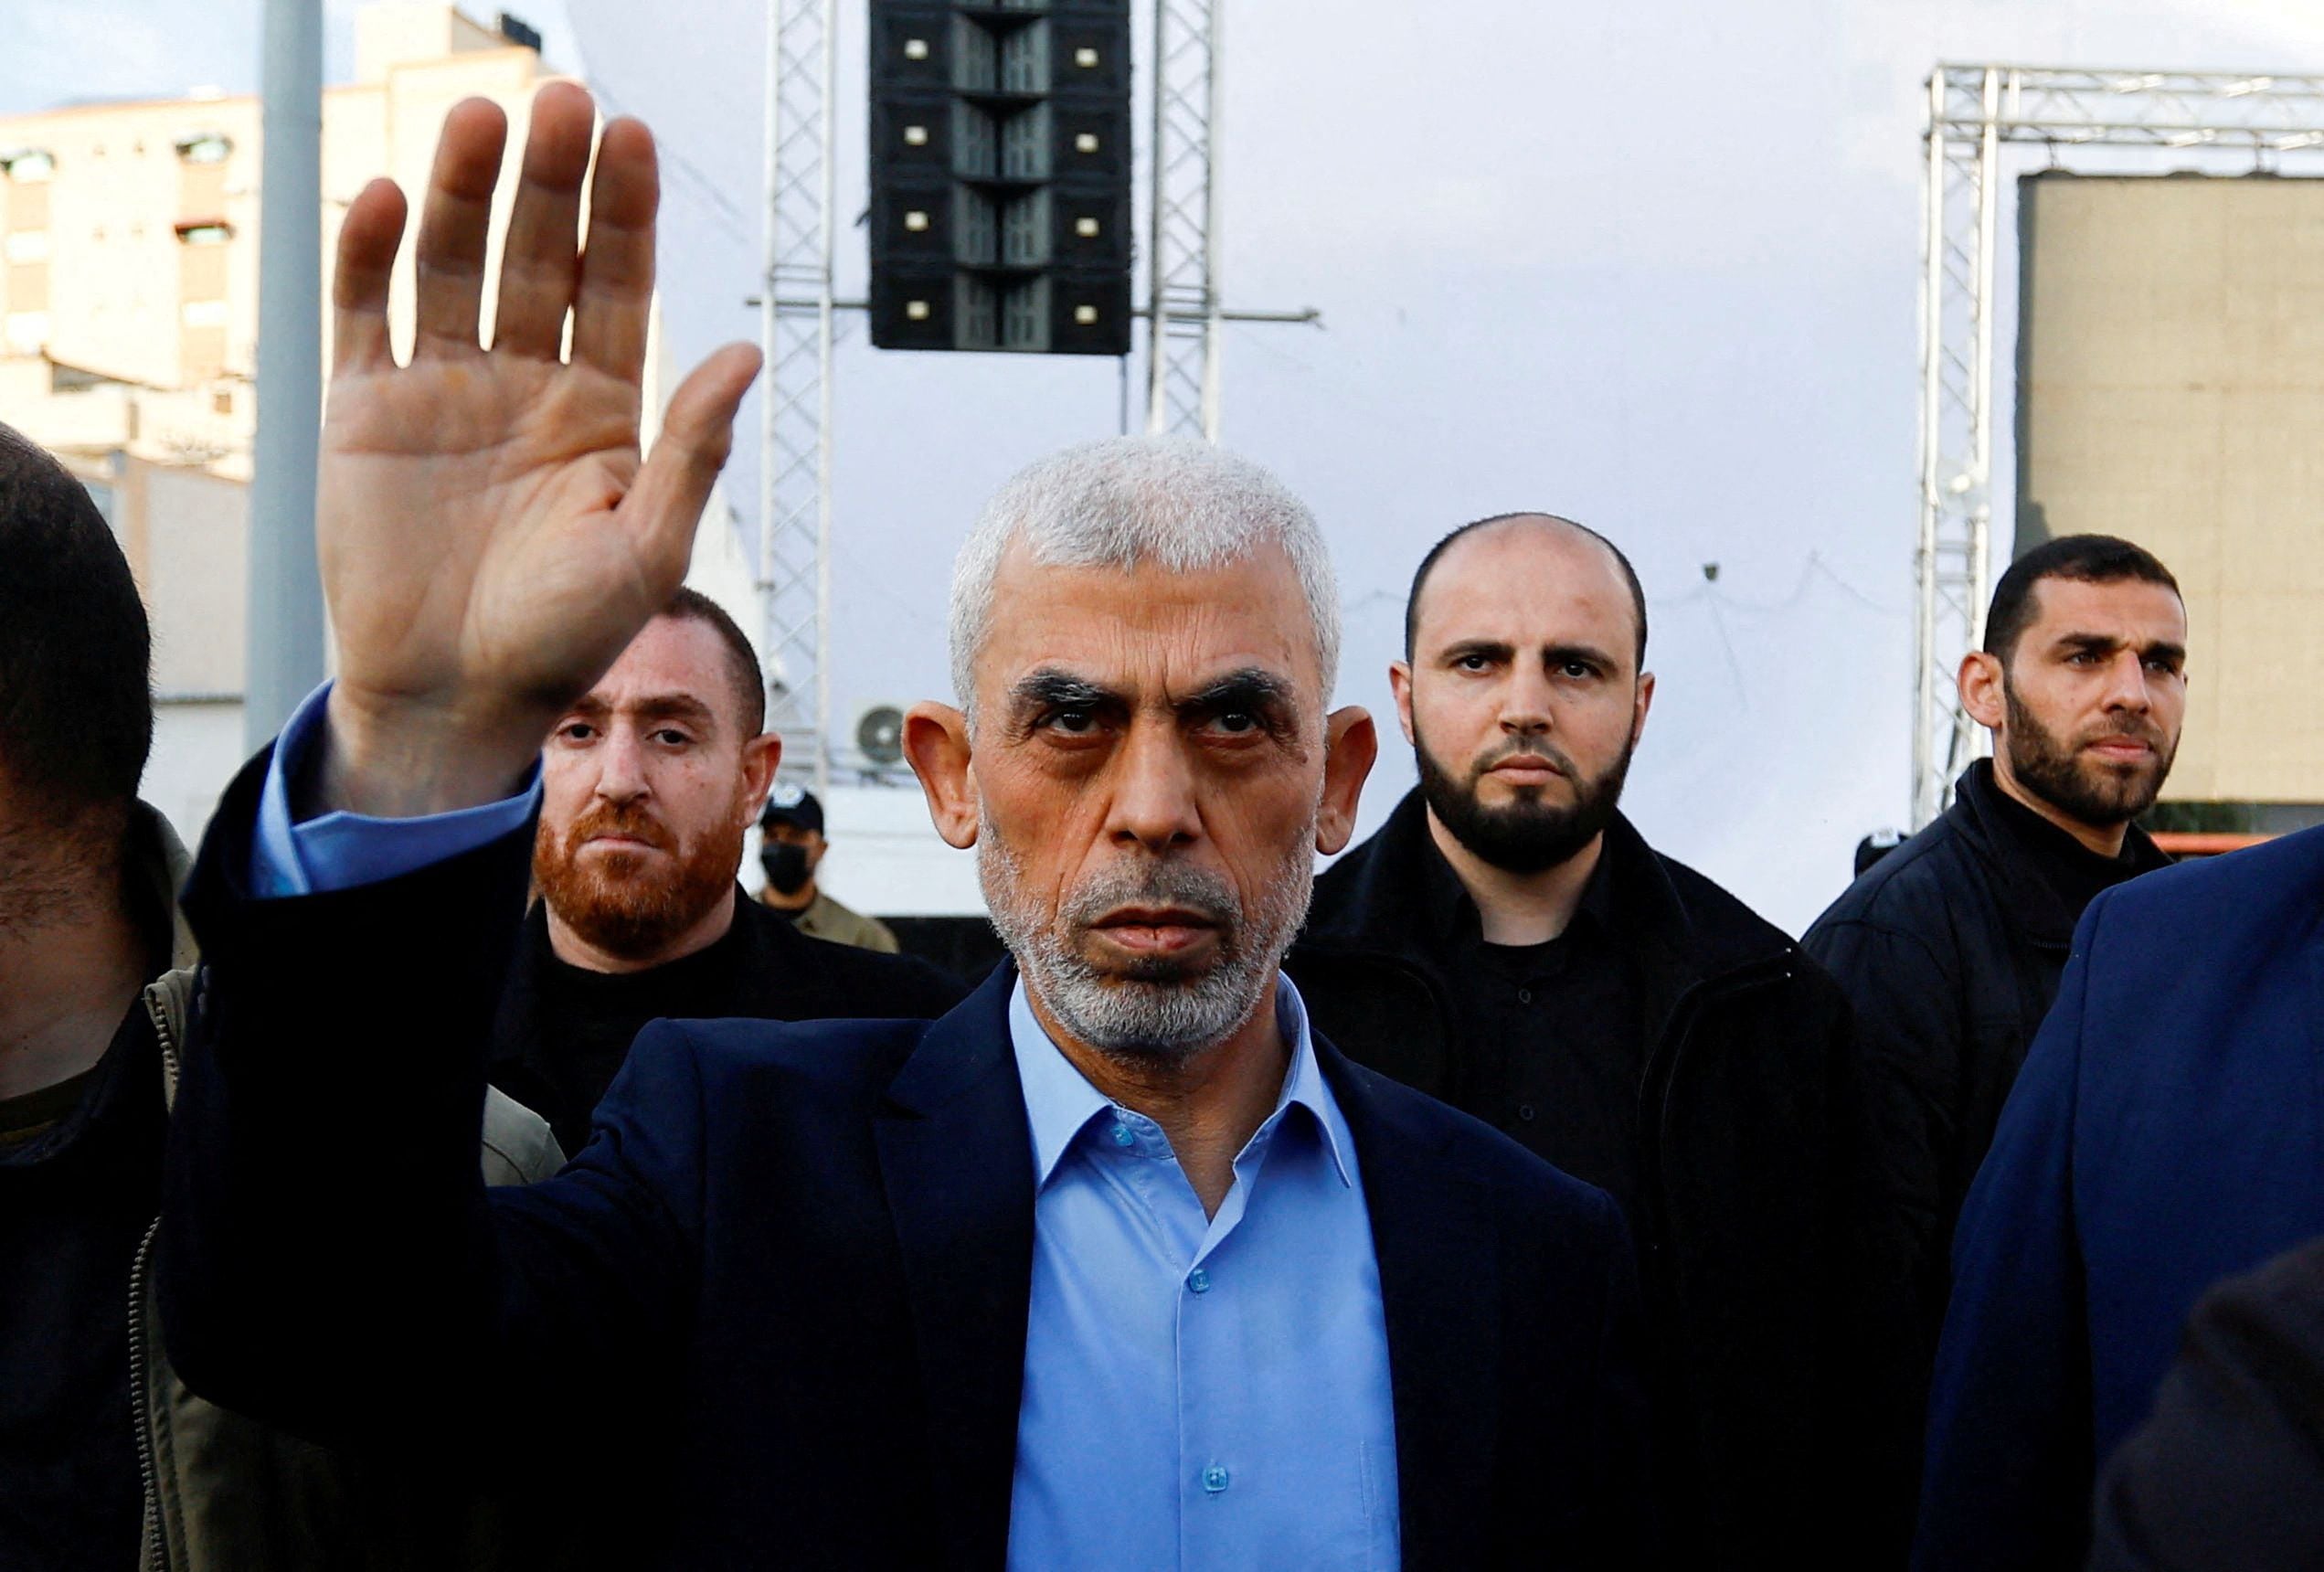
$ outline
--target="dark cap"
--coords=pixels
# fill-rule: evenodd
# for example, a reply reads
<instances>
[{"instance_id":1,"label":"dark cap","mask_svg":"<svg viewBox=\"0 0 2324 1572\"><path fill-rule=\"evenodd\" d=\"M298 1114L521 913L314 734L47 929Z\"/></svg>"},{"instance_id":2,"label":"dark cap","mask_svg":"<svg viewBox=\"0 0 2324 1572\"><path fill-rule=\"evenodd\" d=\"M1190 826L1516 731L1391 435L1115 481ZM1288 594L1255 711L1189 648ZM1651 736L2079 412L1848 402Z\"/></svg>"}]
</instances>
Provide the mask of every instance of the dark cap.
<instances>
[{"instance_id":1,"label":"dark cap","mask_svg":"<svg viewBox=\"0 0 2324 1572\"><path fill-rule=\"evenodd\" d=\"M822 805L812 793L793 782L780 782L773 790L758 821L762 831L777 824L789 824L818 834L822 833L824 822Z\"/></svg>"}]
</instances>

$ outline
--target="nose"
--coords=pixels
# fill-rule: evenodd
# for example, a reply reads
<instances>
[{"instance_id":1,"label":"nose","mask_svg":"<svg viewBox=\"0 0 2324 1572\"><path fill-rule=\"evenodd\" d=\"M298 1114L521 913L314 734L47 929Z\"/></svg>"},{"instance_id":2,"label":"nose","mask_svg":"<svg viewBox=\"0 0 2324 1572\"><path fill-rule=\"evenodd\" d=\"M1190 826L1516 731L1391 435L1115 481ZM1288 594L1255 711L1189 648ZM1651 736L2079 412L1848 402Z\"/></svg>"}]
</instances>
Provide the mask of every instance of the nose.
<instances>
[{"instance_id":1,"label":"nose","mask_svg":"<svg viewBox=\"0 0 2324 1572\"><path fill-rule=\"evenodd\" d=\"M2105 703L2106 710L2144 714L2150 708L2151 699L2144 657L2137 650L2124 650L2117 653L2109 667Z\"/></svg>"},{"instance_id":2,"label":"nose","mask_svg":"<svg viewBox=\"0 0 2324 1572\"><path fill-rule=\"evenodd\" d=\"M1533 736L1548 732L1552 728L1551 686L1545 673L1533 664L1521 660L1511 664L1509 677L1502 688L1500 725L1505 734L1517 737Z\"/></svg>"},{"instance_id":3,"label":"nose","mask_svg":"<svg viewBox=\"0 0 2324 1572\"><path fill-rule=\"evenodd\" d=\"M1107 835L1118 844L1136 843L1158 855L1199 839L1202 832L1194 771L1185 751L1187 744L1174 725L1141 721L1133 724L1114 764L1117 774L1107 825Z\"/></svg>"},{"instance_id":4,"label":"nose","mask_svg":"<svg viewBox=\"0 0 2324 1572\"><path fill-rule=\"evenodd\" d=\"M599 797L615 802L630 802L648 795L650 789L644 767L644 748L642 739L634 728L618 724L612 727L597 750L600 771L595 790Z\"/></svg>"}]
</instances>

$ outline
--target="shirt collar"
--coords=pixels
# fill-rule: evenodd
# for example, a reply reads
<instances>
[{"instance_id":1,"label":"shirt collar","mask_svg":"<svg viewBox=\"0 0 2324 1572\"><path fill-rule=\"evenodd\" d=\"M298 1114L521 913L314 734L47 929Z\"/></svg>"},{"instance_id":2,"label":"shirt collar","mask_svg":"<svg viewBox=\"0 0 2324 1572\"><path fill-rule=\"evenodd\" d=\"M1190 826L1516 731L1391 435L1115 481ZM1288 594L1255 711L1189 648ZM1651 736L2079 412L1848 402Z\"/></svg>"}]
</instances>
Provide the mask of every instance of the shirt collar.
<instances>
[{"instance_id":1,"label":"shirt collar","mask_svg":"<svg viewBox=\"0 0 2324 1572\"><path fill-rule=\"evenodd\" d=\"M1094 1087L1050 1039L1032 1010L1022 973L1011 987L1008 1021L1032 1137L1036 1191L1042 1188L1084 1130L1100 1115L1112 1112L1118 1106ZM1261 1129L1277 1124L1292 1106L1303 1108L1313 1119L1342 1184L1352 1184L1352 1133L1321 1070L1304 1004L1289 977L1278 973L1276 1001L1278 1025L1293 1050L1290 1066L1274 1110Z\"/></svg>"}]
</instances>

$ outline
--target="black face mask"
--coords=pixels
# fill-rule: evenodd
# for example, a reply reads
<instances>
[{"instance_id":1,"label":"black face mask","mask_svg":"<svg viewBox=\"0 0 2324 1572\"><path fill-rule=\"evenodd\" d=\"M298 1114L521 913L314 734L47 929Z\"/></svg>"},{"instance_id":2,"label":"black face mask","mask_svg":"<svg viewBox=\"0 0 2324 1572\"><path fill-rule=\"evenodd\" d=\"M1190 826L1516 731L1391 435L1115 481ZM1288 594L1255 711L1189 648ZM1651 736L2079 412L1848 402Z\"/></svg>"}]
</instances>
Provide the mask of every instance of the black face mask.
<instances>
[{"instance_id":1,"label":"black face mask","mask_svg":"<svg viewBox=\"0 0 2324 1572\"><path fill-rule=\"evenodd\" d=\"M764 847L760 854L760 861L770 887L785 896L795 894L806 885L812 874L807 847L794 843L774 843Z\"/></svg>"}]
</instances>

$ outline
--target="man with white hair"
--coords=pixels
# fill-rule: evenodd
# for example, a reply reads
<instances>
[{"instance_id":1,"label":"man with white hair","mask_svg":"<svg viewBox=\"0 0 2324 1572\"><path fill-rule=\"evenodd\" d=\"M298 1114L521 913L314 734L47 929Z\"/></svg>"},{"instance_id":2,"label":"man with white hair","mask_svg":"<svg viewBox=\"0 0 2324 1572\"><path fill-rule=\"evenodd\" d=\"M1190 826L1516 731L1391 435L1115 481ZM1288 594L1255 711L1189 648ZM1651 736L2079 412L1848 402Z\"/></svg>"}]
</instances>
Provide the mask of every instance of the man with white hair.
<instances>
[{"instance_id":1,"label":"man with white hair","mask_svg":"<svg viewBox=\"0 0 2324 1572\"><path fill-rule=\"evenodd\" d=\"M1095 443L1032 467L995 497L960 558L951 624L960 706L917 706L905 741L941 834L977 853L991 906L1016 961L939 1022L658 1023L642 1034L581 1156L544 1186L488 1194L456 1137L473 1129L494 992L521 902L537 739L674 587L752 360L723 350L679 389L655 454L638 464L636 384L652 256L652 144L634 122L606 126L580 260L572 234L590 122L586 95L560 85L539 98L512 221L498 344L480 351L472 277L501 151L498 112L472 102L452 112L419 239L422 345L406 369L386 359L384 308L401 200L375 185L348 213L319 528L339 650L338 680L228 791L187 898L211 963L188 1057L162 1261L168 1335L189 1381L295 1429L370 1445L441 1444L487 1403L520 1402L572 1453L624 1467L653 1532L630 1560L674 1567L1350 1567L1648 1565L1629 1246L1615 1206L1474 1121L1352 1066L1313 1034L1279 961L1306 908L1313 852L1343 844L1376 741L1361 710L1326 711L1338 641L1330 568L1309 512L1260 469L1194 443ZM335 1010L333 975L388 946L426 987L384 989ZM300 1113L394 1060L404 1095L366 1099L324 1139ZM347 1344L367 1350L361 1391L320 1375ZM309 1186L251 1185L253 1172L317 1174ZM557 358L568 303L574 362Z\"/></svg>"}]
</instances>

